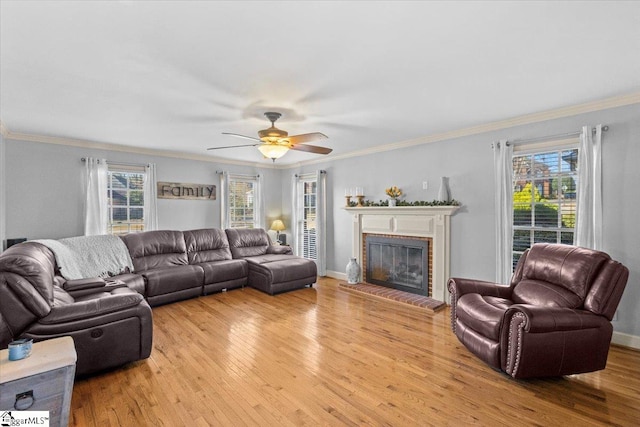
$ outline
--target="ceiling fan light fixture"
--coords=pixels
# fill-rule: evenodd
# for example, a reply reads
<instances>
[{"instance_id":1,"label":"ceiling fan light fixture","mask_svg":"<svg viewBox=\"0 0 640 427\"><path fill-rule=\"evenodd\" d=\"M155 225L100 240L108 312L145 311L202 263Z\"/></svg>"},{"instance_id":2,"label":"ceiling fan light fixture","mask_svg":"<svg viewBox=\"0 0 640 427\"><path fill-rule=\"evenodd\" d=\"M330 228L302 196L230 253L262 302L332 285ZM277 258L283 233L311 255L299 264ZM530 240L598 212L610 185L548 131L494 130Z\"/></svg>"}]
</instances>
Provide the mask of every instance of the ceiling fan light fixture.
<instances>
[{"instance_id":1,"label":"ceiling fan light fixture","mask_svg":"<svg viewBox=\"0 0 640 427\"><path fill-rule=\"evenodd\" d=\"M282 115L277 112L266 112L265 115L272 124L269 128L258 131L258 138L233 133L223 132L223 134L247 139L258 142L258 144L247 144L243 146L256 146L263 156L274 161L283 156L290 150L306 152L316 154L329 154L333 149L305 144L317 140L327 139L327 136L320 132L316 132L289 136L288 132L275 127L275 123ZM210 150L233 147L212 147L207 150Z\"/></svg>"},{"instance_id":2,"label":"ceiling fan light fixture","mask_svg":"<svg viewBox=\"0 0 640 427\"><path fill-rule=\"evenodd\" d=\"M288 136L288 132L279 129L272 126L268 129L260 130L258 133L260 139L265 142L276 143L280 140Z\"/></svg>"},{"instance_id":3,"label":"ceiling fan light fixture","mask_svg":"<svg viewBox=\"0 0 640 427\"><path fill-rule=\"evenodd\" d=\"M279 158L285 155L289 151L289 147L285 145L273 144L263 144L258 146L258 149L265 157L270 158L274 161Z\"/></svg>"}]
</instances>

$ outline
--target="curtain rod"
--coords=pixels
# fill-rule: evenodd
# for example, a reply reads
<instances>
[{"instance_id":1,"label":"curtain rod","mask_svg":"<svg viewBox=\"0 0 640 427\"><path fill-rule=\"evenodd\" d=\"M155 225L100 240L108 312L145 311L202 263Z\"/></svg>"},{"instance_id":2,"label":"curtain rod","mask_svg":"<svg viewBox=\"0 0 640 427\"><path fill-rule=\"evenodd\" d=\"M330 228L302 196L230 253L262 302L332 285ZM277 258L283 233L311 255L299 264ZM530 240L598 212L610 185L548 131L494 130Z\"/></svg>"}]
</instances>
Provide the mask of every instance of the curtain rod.
<instances>
[{"instance_id":1,"label":"curtain rod","mask_svg":"<svg viewBox=\"0 0 640 427\"><path fill-rule=\"evenodd\" d=\"M326 170L319 170L320 174L325 174L327 173ZM298 174L294 174L294 177L298 178L298 177L302 176ZM313 173L312 171L311 173L305 174L301 174L304 175L309 175Z\"/></svg>"},{"instance_id":2,"label":"curtain rod","mask_svg":"<svg viewBox=\"0 0 640 427\"><path fill-rule=\"evenodd\" d=\"M229 175L233 175L238 176L245 178L249 178L253 177L258 178L260 177L260 174L253 175L247 174L241 174L229 173ZM215 173L219 175L222 175L226 172L224 171L215 170L217 171Z\"/></svg>"},{"instance_id":3,"label":"curtain rod","mask_svg":"<svg viewBox=\"0 0 640 427\"><path fill-rule=\"evenodd\" d=\"M135 166L142 167L149 166L149 164L136 163L128 162L120 162L108 161L107 159L106 163L109 164L114 165L131 166ZM81 160L82 162L86 162L86 158L82 156ZM99 163L99 158L98 161Z\"/></svg>"},{"instance_id":4,"label":"curtain rod","mask_svg":"<svg viewBox=\"0 0 640 427\"><path fill-rule=\"evenodd\" d=\"M556 139L561 139L580 136L581 131L576 131L574 132L551 135L526 139L507 141L507 145L525 144L539 142ZM602 131L608 131L609 127L606 125L602 125ZM596 128L592 128L592 133L596 132Z\"/></svg>"}]
</instances>

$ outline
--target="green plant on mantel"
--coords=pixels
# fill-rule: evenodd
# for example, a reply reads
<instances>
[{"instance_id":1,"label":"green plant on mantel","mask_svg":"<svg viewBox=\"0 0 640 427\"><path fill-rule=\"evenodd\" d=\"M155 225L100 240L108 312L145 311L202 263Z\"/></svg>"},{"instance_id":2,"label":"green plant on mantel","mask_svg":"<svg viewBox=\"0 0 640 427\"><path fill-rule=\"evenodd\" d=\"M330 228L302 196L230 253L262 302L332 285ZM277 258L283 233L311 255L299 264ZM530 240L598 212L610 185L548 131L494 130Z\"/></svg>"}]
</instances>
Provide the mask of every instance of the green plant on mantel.
<instances>
[{"instance_id":1,"label":"green plant on mantel","mask_svg":"<svg viewBox=\"0 0 640 427\"><path fill-rule=\"evenodd\" d=\"M459 206L460 202L456 200L444 201L432 200L434 201L404 201L398 200L396 206L400 207L405 206L413 206L411 207L420 206ZM367 200L363 201L363 207L384 207L388 206L388 200L379 200L378 202ZM349 203L349 207L356 207L357 203L353 201Z\"/></svg>"}]
</instances>

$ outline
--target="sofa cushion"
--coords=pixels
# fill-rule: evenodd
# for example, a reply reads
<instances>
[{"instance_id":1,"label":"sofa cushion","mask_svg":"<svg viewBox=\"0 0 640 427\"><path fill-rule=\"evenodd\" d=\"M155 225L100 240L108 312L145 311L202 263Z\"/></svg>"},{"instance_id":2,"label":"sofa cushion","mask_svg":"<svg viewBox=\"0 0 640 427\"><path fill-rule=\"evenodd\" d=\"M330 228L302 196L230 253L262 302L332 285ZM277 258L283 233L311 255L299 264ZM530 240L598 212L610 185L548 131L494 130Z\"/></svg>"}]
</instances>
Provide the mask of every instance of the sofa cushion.
<instances>
[{"instance_id":1,"label":"sofa cushion","mask_svg":"<svg viewBox=\"0 0 640 427\"><path fill-rule=\"evenodd\" d=\"M197 264L205 262L228 260L232 259L232 255L230 249L226 233L222 230L218 229L202 229L198 230L183 231L185 241L188 260L189 264Z\"/></svg>"},{"instance_id":2,"label":"sofa cushion","mask_svg":"<svg viewBox=\"0 0 640 427\"><path fill-rule=\"evenodd\" d=\"M230 248L233 258L240 258L249 257L266 254L269 246L271 246L271 242L268 235L264 229L225 229L228 239Z\"/></svg>"},{"instance_id":3,"label":"sofa cushion","mask_svg":"<svg viewBox=\"0 0 640 427\"><path fill-rule=\"evenodd\" d=\"M188 260L186 250L186 246L183 233L179 231L160 230L128 234L121 237L128 249L132 259L135 270L137 272L183 265L188 265Z\"/></svg>"},{"instance_id":4,"label":"sofa cushion","mask_svg":"<svg viewBox=\"0 0 640 427\"><path fill-rule=\"evenodd\" d=\"M151 297L181 291L186 289L201 288L203 284L204 272L202 268L198 266L185 265L183 266L176 266L162 269L158 269L140 272L145 277L146 285L146 296Z\"/></svg>"},{"instance_id":5,"label":"sofa cushion","mask_svg":"<svg viewBox=\"0 0 640 427\"><path fill-rule=\"evenodd\" d=\"M210 262L198 264L204 271L204 284L207 285L215 283L226 282L244 278L246 279L248 275L248 263L244 260L223 260L221 261Z\"/></svg>"}]
</instances>

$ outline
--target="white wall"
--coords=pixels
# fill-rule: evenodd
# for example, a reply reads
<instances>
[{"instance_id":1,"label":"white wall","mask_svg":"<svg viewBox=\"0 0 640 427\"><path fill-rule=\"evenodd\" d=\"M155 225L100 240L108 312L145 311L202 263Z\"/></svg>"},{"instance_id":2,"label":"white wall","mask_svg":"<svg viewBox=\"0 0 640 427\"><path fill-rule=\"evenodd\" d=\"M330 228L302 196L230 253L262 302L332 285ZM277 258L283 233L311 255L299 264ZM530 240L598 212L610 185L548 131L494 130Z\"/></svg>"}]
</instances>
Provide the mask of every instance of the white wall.
<instances>
[{"instance_id":1,"label":"white wall","mask_svg":"<svg viewBox=\"0 0 640 427\"><path fill-rule=\"evenodd\" d=\"M6 214L7 238L25 237L29 239L70 237L83 234L83 204L82 175L84 168L81 157L103 157L110 161L142 163L154 162L157 166L157 181L204 183L216 184L218 197L215 201L158 199L159 228L181 230L214 227L220 227L220 190L218 170L226 170L237 173L250 174L261 173L264 177L266 196L266 211L278 216L281 203L279 192L280 171L271 169L258 169L250 167L121 152L114 152L61 145L6 140L7 205Z\"/></svg>"},{"instance_id":2,"label":"white wall","mask_svg":"<svg viewBox=\"0 0 640 427\"><path fill-rule=\"evenodd\" d=\"M436 199L440 176L449 176L452 196L463 204L452 218L451 276L495 280L493 156L490 144L497 139L523 139L579 131L583 125L607 124L611 128L603 136L604 251L630 268L630 277L614 325L615 331L640 337L640 225L635 216L640 210L640 170L637 163L640 158L640 104L612 109L451 140L330 162L324 162L284 171L282 186L284 215L290 215L290 174L327 169L328 205L327 270L343 273L351 252L349 236L351 232L350 217L343 209L345 187L364 186L367 200L385 199L384 188L394 185L401 187L406 195L406 200L431 200ZM429 190L422 190L422 181L429 181Z\"/></svg>"}]
</instances>

